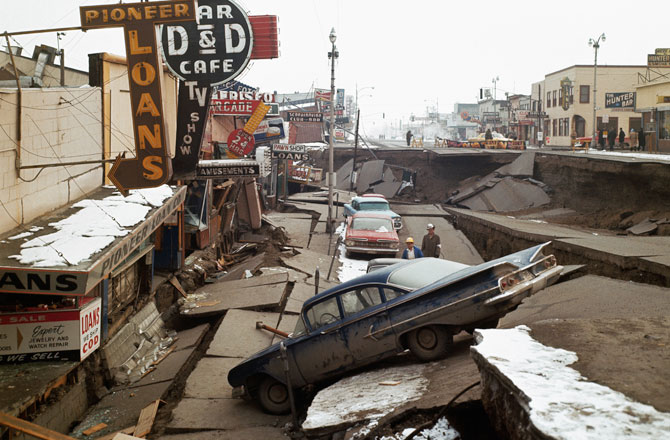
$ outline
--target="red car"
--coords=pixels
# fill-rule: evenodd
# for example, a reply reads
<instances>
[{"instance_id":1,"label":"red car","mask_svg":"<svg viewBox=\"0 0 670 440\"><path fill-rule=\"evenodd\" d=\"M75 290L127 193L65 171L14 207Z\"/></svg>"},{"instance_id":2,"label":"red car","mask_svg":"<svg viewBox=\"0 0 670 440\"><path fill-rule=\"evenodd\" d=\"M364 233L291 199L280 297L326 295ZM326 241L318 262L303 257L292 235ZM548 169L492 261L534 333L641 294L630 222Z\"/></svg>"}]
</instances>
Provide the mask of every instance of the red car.
<instances>
[{"instance_id":1,"label":"red car","mask_svg":"<svg viewBox=\"0 0 670 440\"><path fill-rule=\"evenodd\" d=\"M393 222L390 216L383 214L359 212L355 214L347 217L347 226L345 236L345 241L346 255L348 256L353 253L360 253L386 255L395 255L399 249L399 238L393 226Z\"/></svg>"}]
</instances>

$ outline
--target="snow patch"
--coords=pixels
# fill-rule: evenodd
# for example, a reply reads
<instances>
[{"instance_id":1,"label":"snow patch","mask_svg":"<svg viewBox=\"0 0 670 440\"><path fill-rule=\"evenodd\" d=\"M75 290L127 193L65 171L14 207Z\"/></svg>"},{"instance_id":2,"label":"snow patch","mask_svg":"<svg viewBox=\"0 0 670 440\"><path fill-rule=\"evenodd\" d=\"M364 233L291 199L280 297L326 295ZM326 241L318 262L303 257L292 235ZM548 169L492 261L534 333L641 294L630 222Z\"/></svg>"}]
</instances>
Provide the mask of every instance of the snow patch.
<instances>
[{"instance_id":1,"label":"snow patch","mask_svg":"<svg viewBox=\"0 0 670 440\"><path fill-rule=\"evenodd\" d=\"M656 439L665 437L670 430L670 413L663 413L650 406L636 402L621 393L604 386L589 381L577 371L568 366L578 360L577 353L545 346L530 337L528 326L519 326L513 329L476 330L475 336L478 344L472 348L484 357L519 388L530 400L530 417L534 425L547 436L558 439L598 439L628 437Z\"/></svg>"},{"instance_id":2,"label":"snow patch","mask_svg":"<svg viewBox=\"0 0 670 440\"><path fill-rule=\"evenodd\" d=\"M157 188L131 190L125 199L119 192L100 200L85 199L73 205L73 208L82 208L73 215L48 225L56 229L54 233L36 237L22 244L20 254L9 256L23 264L35 267L47 267L76 265L86 260L109 245L117 238L129 234L133 226L144 220L152 208L161 206L163 201L172 196L173 190L170 186L164 185ZM31 233L18 234L24 236Z\"/></svg>"},{"instance_id":3,"label":"snow patch","mask_svg":"<svg viewBox=\"0 0 670 440\"><path fill-rule=\"evenodd\" d=\"M419 399L426 390L429 382L422 374L425 365L410 365L406 366L376 370L345 378L322 390L316 395L308 410L306 419L303 424L303 429L312 430L335 426L345 423L377 419L389 413L402 404ZM392 386L379 385L389 381L400 382L396 385Z\"/></svg>"}]
</instances>

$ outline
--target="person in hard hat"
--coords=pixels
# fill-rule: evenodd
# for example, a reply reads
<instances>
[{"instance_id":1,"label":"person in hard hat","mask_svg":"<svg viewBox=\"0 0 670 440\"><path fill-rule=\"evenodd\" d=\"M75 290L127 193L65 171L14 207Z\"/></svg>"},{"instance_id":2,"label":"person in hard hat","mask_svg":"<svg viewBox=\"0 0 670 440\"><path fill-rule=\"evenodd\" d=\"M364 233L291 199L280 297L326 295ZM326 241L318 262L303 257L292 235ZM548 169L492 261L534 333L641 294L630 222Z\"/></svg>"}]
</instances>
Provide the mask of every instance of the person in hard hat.
<instances>
[{"instance_id":1,"label":"person in hard hat","mask_svg":"<svg viewBox=\"0 0 670 440\"><path fill-rule=\"evenodd\" d=\"M440 258L441 247L441 243L439 235L435 234L435 226L430 223L427 226L427 234L423 238L421 248L424 253L425 257L431 257Z\"/></svg>"},{"instance_id":2,"label":"person in hard hat","mask_svg":"<svg viewBox=\"0 0 670 440\"><path fill-rule=\"evenodd\" d=\"M421 258L424 256L420 248L414 246L414 241L412 237L408 237L406 240L406 248L403 252L402 259L410 259Z\"/></svg>"}]
</instances>

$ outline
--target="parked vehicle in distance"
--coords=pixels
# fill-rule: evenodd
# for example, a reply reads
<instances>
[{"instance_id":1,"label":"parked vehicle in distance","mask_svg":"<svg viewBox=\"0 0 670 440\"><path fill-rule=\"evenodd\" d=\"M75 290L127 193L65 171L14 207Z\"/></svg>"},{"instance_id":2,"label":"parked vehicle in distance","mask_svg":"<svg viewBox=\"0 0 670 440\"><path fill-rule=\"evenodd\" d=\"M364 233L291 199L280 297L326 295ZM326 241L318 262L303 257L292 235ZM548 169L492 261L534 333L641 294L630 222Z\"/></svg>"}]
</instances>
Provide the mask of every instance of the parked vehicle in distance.
<instances>
[{"instance_id":1,"label":"parked vehicle in distance","mask_svg":"<svg viewBox=\"0 0 670 440\"><path fill-rule=\"evenodd\" d=\"M386 214L373 213L362 211L347 217L347 224L344 243L347 257L354 253L360 253L384 255L396 255L399 250L399 238L397 233L394 228L391 217Z\"/></svg>"},{"instance_id":2,"label":"parked vehicle in distance","mask_svg":"<svg viewBox=\"0 0 670 440\"><path fill-rule=\"evenodd\" d=\"M421 258L383 267L327 290L305 301L294 331L287 339L253 355L229 371L228 378L234 396L256 397L265 411L278 414L288 412L290 408L287 384L298 388L339 377L354 369L389 357L408 348L420 361L430 361L444 357L449 353L454 335L463 330L473 332L475 328L496 328L499 319L519 305L523 299L555 282L563 272L553 255L543 256L546 243L492 261L472 266L434 258ZM288 382L283 355L288 363Z\"/></svg>"},{"instance_id":3,"label":"parked vehicle in distance","mask_svg":"<svg viewBox=\"0 0 670 440\"><path fill-rule=\"evenodd\" d=\"M401 216L392 211L390 208L389 202L383 197L373 197L369 195L367 196L358 196L353 198L349 204L344 204L344 214L345 218L355 214L360 211L381 213L389 215L392 219L394 228L398 230L402 228L402 221Z\"/></svg>"}]
</instances>

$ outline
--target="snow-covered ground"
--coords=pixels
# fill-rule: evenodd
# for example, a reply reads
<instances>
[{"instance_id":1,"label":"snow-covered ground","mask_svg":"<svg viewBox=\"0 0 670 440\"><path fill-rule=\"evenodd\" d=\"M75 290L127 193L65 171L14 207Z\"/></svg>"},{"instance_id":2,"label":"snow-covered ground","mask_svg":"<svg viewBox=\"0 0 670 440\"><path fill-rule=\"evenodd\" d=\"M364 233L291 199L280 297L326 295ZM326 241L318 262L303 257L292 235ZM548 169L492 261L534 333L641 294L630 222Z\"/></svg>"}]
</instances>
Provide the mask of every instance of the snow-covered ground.
<instances>
[{"instance_id":1,"label":"snow-covered ground","mask_svg":"<svg viewBox=\"0 0 670 440\"><path fill-rule=\"evenodd\" d=\"M339 260L341 264L340 268L338 270L338 279L340 282L344 282L359 276L365 274L367 269L367 261L363 260L358 260L346 257L346 249L343 242L341 243L338 248L339 256ZM341 223L336 230L335 233L340 235L342 239L342 242L344 241L346 227L345 223Z\"/></svg>"},{"instance_id":2,"label":"snow-covered ground","mask_svg":"<svg viewBox=\"0 0 670 440\"><path fill-rule=\"evenodd\" d=\"M173 195L173 189L166 184L161 187L131 191L125 199L119 192L100 200L85 199L71 206L81 209L72 215L57 222L49 224L57 231L28 240L27 239L40 228L34 228L29 232L23 233L10 238L15 239L22 238L27 240L21 244L21 254L9 256L24 264L39 267L47 267L75 265L90 258L94 254L105 248L117 238L130 234L133 226L144 220L151 209L162 205L163 201Z\"/></svg>"},{"instance_id":3,"label":"snow-covered ground","mask_svg":"<svg viewBox=\"0 0 670 440\"><path fill-rule=\"evenodd\" d=\"M472 348L480 353L530 399L530 417L533 424L548 437L559 439L605 439L624 438L651 439L667 438L670 431L670 413L663 413L650 406L632 400L621 393L604 386L589 381L569 366L578 360L577 353L545 346L531 338L529 327L519 326L513 329L476 330L475 336L478 344Z\"/></svg>"},{"instance_id":4,"label":"snow-covered ground","mask_svg":"<svg viewBox=\"0 0 670 440\"><path fill-rule=\"evenodd\" d=\"M654 154L642 152L628 151L614 151L604 150L602 151L593 149L589 149L588 152L584 150L580 150L573 152L576 154L581 154L591 156L608 156L632 159L650 160L659 161L670 161L670 154ZM536 147L530 147L527 149L540 150Z\"/></svg>"}]
</instances>

